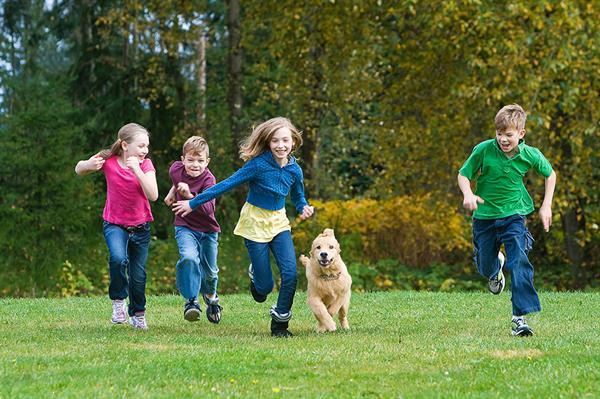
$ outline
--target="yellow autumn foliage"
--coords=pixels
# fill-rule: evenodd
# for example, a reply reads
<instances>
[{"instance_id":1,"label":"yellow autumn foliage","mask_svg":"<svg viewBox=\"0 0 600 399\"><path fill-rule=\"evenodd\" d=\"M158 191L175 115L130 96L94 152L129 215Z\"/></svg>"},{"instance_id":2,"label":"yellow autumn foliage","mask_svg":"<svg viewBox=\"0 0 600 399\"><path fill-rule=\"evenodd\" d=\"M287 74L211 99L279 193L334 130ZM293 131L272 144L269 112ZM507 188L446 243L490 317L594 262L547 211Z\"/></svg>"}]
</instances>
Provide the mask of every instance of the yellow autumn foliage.
<instances>
[{"instance_id":1,"label":"yellow autumn foliage","mask_svg":"<svg viewBox=\"0 0 600 399\"><path fill-rule=\"evenodd\" d=\"M351 247L355 255L368 262L384 259L396 259L402 264L413 267L424 268L434 263L449 263L468 259L471 250L470 227L465 217L459 212L457 207L433 199L428 195L420 196L399 196L387 200L357 199L342 201L313 201L316 211L314 220L306 222L296 221L294 228L294 239L299 251L308 251L313 238L325 228L334 228L337 239Z\"/></svg>"}]
</instances>

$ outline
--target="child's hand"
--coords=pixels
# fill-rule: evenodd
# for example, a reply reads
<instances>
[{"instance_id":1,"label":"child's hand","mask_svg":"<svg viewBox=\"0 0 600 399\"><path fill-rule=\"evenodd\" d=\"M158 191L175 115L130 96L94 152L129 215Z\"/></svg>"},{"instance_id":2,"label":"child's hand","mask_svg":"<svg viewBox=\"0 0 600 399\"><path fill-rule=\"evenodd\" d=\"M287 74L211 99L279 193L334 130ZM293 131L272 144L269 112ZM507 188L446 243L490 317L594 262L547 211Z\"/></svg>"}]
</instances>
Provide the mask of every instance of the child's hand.
<instances>
[{"instance_id":1,"label":"child's hand","mask_svg":"<svg viewBox=\"0 0 600 399\"><path fill-rule=\"evenodd\" d=\"M545 232L548 232L550 227L552 223L552 212L550 207L548 207L542 206L539 211L539 215L543 225Z\"/></svg>"},{"instance_id":2,"label":"child's hand","mask_svg":"<svg viewBox=\"0 0 600 399\"><path fill-rule=\"evenodd\" d=\"M189 201L185 200L187 201L179 201L174 204L176 205L173 205L172 209L175 214L179 216L184 217L193 211L189 205Z\"/></svg>"},{"instance_id":3,"label":"child's hand","mask_svg":"<svg viewBox=\"0 0 600 399\"><path fill-rule=\"evenodd\" d=\"M300 216L301 220L305 220L313 215L314 211L314 207L313 206L305 205L302 213Z\"/></svg>"},{"instance_id":4,"label":"child's hand","mask_svg":"<svg viewBox=\"0 0 600 399\"><path fill-rule=\"evenodd\" d=\"M126 159L126 166L134 172L141 171L139 158L135 156L131 156Z\"/></svg>"},{"instance_id":5,"label":"child's hand","mask_svg":"<svg viewBox=\"0 0 600 399\"><path fill-rule=\"evenodd\" d=\"M183 198L187 198L189 199L193 198L193 196L189 188L189 185L183 182L179 182L177 186L177 191Z\"/></svg>"},{"instance_id":6,"label":"child's hand","mask_svg":"<svg viewBox=\"0 0 600 399\"><path fill-rule=\"evenodd\" d=\"M105 162L105 159L100 156L99 154L96 154L89 158L87 162L90 170L95 171L100 170Z\"/></svg>"},{"instance_id":7,"label":"child's hand","mask_svg":"<svg viewBox=\"0 0 600 399\"><path fill-rule=\"evenodd\" d=\"M170 191L168 195L164 198L164 201L167 206L170 206L174 204L176 200L175 193L174 195L173 191Z\"/></svg>"},{"instance_id":8,"label":"child's hand","mask_svg":"<svg viewBox=\"0 0 600 399\"><path fill-rule=\"evenodd\" d=\"M475 211L478 207L478 203L482 204L485 201L480 197L476 195L472 194L470 195L465 195L464 198L463 203L463 207L470 211Z\"/></svg>"}]
</instances>

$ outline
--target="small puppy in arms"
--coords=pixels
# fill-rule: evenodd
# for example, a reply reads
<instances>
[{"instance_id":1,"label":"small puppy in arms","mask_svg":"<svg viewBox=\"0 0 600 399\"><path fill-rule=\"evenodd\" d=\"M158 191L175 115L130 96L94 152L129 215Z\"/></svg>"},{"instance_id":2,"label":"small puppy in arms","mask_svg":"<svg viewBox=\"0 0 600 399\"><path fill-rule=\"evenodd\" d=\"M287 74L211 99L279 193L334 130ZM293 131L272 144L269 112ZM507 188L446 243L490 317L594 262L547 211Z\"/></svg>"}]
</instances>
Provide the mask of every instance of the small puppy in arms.
<instances>
[{"instance_id":1,"label":"small puppy in arms","mask_svg":"<svg viewBox=\"0 0 600 399\"><path fill-rule=\"evenodd\" d=\"M326 229L313 241L309 258L301 254L299 259L306 269L306 275L308 283L307 292L308 305L318 321L317 332L336 331L336 324L333 318L338 313L341 329L349 329L349 323L347 317L350 302L352 278L340 256L340 247L332 229Z\"/></svg>"}]
</instances>

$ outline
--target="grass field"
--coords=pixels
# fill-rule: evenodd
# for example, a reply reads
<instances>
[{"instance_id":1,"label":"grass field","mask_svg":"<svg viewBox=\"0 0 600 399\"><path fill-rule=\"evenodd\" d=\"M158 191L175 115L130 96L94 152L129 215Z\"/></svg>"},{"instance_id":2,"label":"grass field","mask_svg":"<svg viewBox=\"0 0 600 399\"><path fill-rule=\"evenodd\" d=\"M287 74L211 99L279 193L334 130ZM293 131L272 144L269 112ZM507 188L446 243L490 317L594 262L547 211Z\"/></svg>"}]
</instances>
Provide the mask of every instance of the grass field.
<instances>
[{"instance_id":1,"label":"grass field","mask_svg":"<svg viewBox=\"0 0 600 399\"><path fill-rule=\"evenodd\" d=\"M222 324L212 326L204 317L197 323L185 322L182 317L182 301L176 296L149 297L147 314L150 330L136 331L126 325L110 325L110 301L105 297L61 299L0 299L0 398L37 397L185 397L329 397L334 398L357 397L507 397L511 398L600 397L600 293L541 293L543 311L530 320L536 334L529 338L513 338L510 333L510 292L497 297L484 293L465 293L390 292L388 293L354 293L349 316L351 331L319 335L314 332L314 320L306 305L304 293L297 294L290 330L297 335L291 339L273 339L268 334L269 325L268 310L275 297L262 304L255 304L249 295L226 295L221 300L224 307Z\"/></svg>"}]
</instances>

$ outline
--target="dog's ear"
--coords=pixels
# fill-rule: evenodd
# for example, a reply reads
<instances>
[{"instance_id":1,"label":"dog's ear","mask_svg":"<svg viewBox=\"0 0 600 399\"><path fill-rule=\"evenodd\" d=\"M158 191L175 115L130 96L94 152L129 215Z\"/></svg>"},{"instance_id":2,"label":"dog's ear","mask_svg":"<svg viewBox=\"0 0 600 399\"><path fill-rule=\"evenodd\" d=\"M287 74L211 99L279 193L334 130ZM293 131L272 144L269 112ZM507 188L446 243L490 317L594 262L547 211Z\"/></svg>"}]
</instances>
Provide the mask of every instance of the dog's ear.
<instances>
[{"instance_id":1,"label":"dog's ear","mask_svg":"<svg viewBox=\"0 0 600 399\"><path fill-rule=\"evenodd\" d=\"M322 234L325 236L328 236L335 237L334 234L334 230L329 228L326 228L323 232Z\"/></svg>"}]
</instances>

